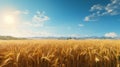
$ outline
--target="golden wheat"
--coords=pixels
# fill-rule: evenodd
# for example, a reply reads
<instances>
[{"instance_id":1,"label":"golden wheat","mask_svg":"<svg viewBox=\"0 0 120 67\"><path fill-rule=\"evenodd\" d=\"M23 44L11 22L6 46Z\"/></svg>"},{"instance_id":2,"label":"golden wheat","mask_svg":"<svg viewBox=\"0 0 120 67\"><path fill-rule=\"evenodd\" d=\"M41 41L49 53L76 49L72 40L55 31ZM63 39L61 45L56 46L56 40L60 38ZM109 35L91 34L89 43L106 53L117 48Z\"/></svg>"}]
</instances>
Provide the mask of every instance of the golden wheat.
<instances>
[{"instance_id":1,"label":"golden wheat","mask_svg":"<svg viewBox=\"0 0 120 67\"><path fill-rule=\"evenodd\" d=\"M119 67L120 61L120 40L8 40L1 40L0 43L0 67Z\"/></svg>"}]
</instances>

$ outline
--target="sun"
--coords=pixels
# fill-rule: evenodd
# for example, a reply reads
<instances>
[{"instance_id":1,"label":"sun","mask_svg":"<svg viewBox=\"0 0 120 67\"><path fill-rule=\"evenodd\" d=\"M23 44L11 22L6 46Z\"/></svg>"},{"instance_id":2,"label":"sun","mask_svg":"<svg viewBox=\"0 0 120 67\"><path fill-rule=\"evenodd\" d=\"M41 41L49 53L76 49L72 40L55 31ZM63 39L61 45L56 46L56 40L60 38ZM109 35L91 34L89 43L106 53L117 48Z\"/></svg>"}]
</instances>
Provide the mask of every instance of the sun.
<instances>
[{"instance_id":1,"label":"sun","mask_svg":"<svg viewBox=\"0 0 120 67\"><path fill-rule=\"evenodd\" d=\"M3 19L4 23L7 24L14 24L15 22L15 17L12 15L5 15Z\"/></svg>"}]
</instances>

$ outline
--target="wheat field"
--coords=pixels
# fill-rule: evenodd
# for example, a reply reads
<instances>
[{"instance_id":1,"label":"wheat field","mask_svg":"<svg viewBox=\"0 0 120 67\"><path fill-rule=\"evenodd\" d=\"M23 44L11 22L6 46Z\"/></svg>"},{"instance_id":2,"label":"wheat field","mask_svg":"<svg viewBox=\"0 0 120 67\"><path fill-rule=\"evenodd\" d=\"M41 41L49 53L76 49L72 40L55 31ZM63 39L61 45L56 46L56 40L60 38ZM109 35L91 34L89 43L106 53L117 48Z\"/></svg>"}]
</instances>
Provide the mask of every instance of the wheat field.
<instances>
[{"instance_id":1,"label":"wheat field","mask_svg":"<svg viewBox=\"0 0 120 67\"><path fill-rule=\"evenodd\" d=\"M120 67L119 65L120 63L120 40L0 40L0 67Z\"/></svg>"}]
</instances>

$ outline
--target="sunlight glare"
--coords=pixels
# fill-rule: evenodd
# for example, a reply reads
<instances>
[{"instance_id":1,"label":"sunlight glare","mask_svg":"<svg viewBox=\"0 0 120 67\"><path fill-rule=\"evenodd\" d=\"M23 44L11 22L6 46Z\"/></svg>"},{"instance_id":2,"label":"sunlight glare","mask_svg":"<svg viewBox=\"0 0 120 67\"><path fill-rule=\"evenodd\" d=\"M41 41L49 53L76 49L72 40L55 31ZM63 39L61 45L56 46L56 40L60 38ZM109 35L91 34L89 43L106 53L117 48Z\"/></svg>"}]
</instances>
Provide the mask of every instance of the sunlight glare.
<instances>
[{"instance_id":1,"label":"sunlight glare","mask_svg":"<svg viewBox=\"0 0 120 67\"><path fill-rule=\"evenodd\" d=\"M15 17L11 15L5 15L3 21L4 19L4 23L7 24L14 24L15 22Z\"/></svg>"}]
</instances>

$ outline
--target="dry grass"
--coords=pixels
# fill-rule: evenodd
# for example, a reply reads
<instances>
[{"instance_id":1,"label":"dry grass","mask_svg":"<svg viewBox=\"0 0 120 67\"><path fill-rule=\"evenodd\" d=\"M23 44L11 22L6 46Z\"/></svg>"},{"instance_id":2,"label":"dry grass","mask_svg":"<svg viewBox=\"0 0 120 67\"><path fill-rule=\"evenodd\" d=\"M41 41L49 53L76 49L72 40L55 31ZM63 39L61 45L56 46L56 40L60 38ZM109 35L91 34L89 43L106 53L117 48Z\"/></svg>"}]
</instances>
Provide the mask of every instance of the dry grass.
<instances>
[{"instance_id":1,"label":"dry grass","mask_svg":"<svg viewBox=\"0 0 120 67\"><path fill-rule=\"evenodd\" d=\"M120 67L119 65L120 59L120 40L19 40L13 41L15 40L6 41L2 41L1 39L0 44L0 67Z\"/></svg>"}]
</instances>

